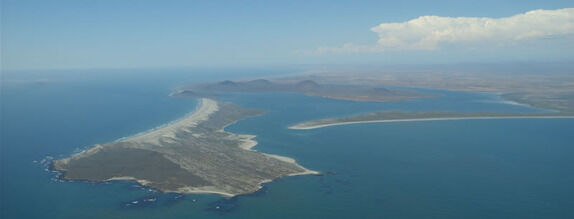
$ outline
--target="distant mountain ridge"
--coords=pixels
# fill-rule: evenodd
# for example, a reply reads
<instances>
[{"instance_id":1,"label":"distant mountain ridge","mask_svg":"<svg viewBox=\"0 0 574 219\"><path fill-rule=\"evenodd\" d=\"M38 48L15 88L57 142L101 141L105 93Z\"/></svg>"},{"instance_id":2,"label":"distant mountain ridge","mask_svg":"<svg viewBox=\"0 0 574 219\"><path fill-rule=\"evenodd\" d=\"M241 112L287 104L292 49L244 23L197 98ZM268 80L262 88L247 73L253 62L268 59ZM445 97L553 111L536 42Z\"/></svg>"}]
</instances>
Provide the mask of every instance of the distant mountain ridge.
<instances>
[{"instance_id":1,"label":"distant mountain ridge","mask_svg":"<svg viewBox=\"0 0 574 219\"><path fill-rule=\"evenodd\" d=\"M295 82L275 82L264 79L257 79L246 81L234 81L226 80L221 82L197 84L190 85L176 92L174 96L202 97L207 96L213 96L222 93L233 93L250 92L254 93L265 92L278 92L299 93L310 96L319 96L327 98L357 101L373 101L377 102L388 101L398 101L412 99L433 97L433 95L421 93L416 91L403 89L389 89L381 87L371 87L351 85L323 85L311 80L306 80Z\"/></svg>"}]
</instances>

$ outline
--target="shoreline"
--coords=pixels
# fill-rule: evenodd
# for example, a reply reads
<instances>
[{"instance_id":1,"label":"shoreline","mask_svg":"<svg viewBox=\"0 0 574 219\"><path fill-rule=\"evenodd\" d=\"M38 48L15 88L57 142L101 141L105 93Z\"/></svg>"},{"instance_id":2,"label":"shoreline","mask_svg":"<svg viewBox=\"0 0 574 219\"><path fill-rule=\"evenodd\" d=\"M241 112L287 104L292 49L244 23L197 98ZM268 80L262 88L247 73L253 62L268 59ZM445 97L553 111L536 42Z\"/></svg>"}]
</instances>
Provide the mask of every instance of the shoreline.
<instances>
[{"instance_id":1,"label":"shoreline","mask_svg":"<svg viewBox=\"0 0 574 219\"><path fill-rule=\"evenodd\" d=\"M289 163L294 164L300 167L306 171L295 173L285 175L287 176L310 175L320 175L321 172L313 170L308 169L297 163L297 161L293 158L288 157L279 155L265 153L258 151L252 148L258 145L258 142L253 139L258 136L247 134L236 134L242 141L239 147L245 150L257 152L262 154L268 157L280 160ZM228 132L224 129L236 123L235 122L225 126L218 131L224 132ZM265 180L261 182L260 181L260 185L266 183L273 181L274 180Z\"/></svg>"},{"instance_id":2,"label":"shoreline","mask_svg":"<svg viewBox=\"0 0 574 219\"><path fill-rule=\"evenodd\" d=\"M169 138L175 138L175 134L178 130L191 128L196 126L200 123L209 119L210 115L218 111L219 109L218 103L214 100L202 98L199 103L195 110L187 114L183 117L179 119L169 122L163 125L134 136L126 138L118 142L135 142L139 143L144 142L156 142L162 139Z\"/></svg>"},{"instance_id":3,"label":"shoreline","mask_svg":"<svg viewBox=\"0 0 574 219\"><path fill-rule=\"evenodd\" d=\"M115 143L134 143L139 146L132 147L148 150L149 145L157 145L161 146L162 142L177 142L179 140L176 134L182 131L194 135L194 132L190 129L198 126L203 122L209 120L212 115L220 110L222 106L216 100L205 98L201 98L195 109L184 116L175 120L145 131L113 141ZM310 170L300 165L292 158L259 152L253 149L258 143L254 139L257 135L241 134L237 134L225 131L225 128L237 122L236 121L228 124L215 132L223 132L228 134L239 141L238 147L243 150L256 152L271 159L275 159L290 164L296 165L300 171L287 174L281 175L273 179L265 179L258 183L255 192L262 188L264 183L271 182L278 178L289 176L319 174L321 172ZM186 186L175 189L164 189L149 185L153 182L126 174L124 175L103 179L93 180L93 182L126 181L133 181L142 186L150 188L166 193L171 192L185 194L215 194L230 198L238 195L249 194L252 192L235 194L213 186L202 186L198 187ZM112 145L107 145L97 144L92 147L70 156L56 161L56 163L52 163L53 169L61 173L59 178L68 181L76 181L76 180L65 178L67 170L57 167L62 165L66 165L71 161L84 158Z\"/></svg>"},{"instance_id":4,"label":"shoreline","mask_svg":"<svg viewBox=\"0 0 574 219\"><path fill-rule=\"evenodd\" d=\"M132 138L134 138L165 128L181 121L185 119L194 114L200 110L204 103L205 98L201 98L197 100L199 102L195 107L195 109L187 113L181 117L166 123L160 125L150 129L130 135L114 140L114 142L119 142L128 140Z\"/></svg>"},{"instance_id":5,"label":"shoreline","mask_svg":"<svg viewBox=\"0 0 574 219\"><path fill-rule=\"evenodd\" d=\"M299 124L293 125L288 127L288 129L297 130L306 130L315 129L332 126L336 126L356 124L369 123L380 123L403 122L431 121L461 120L481 120L504 119L574 119L574 116L486 116L482 117L456 117L434 118L427 118L405 119L394 119L372 120L359 121L339 122L335 122L326 124L316 125L309 125Z\"/></svg>"},{"instance_id":6,"label":"shoreline","mask_svg":"<svg viewBox=\"0 0 574 219\"><path fill-rule=\"evenodd\" d=\"M177 119L138 133L120 138L111 142L126 142L133 141L138 138L145 138L145 136L155 133L161 133L162 130L167 129L176 124L181 123L178 125L187 125L182 123L191 122L187 120L195 114L201 113L200 111L202 107L204 107L206 100L214 102L210 104L217 104L216 101L205 98L201 98L193 111L188 112L184 116ZM65 164L72 159L78 159L82 157L88 156L104 148L103 144L96 144L91 146L90 146L65 158L59 160ZM204 116L209 116L208 114Z\"/></svg>"},{"instance_id":7,"label":"shoreline","mask_svg":"<svg viewBox=\"0 0 574 219\"><path fill-rule=\"evenodd\" d=\"M188 187L180 188L176 190L161 190L155 189L157 190L164 193L169 193L174 192L172 193L189 194L216 194L221 195L225 197L232 197L236 195L216 190L212 188L207 188L210 186L206 186L208 187L202 189L200 188L194 188ZM144 180L129 176L124 176L120 177L114 177L107 179L101 182L122 181L133 181L139 184L144 187L153 188L148 186L149 183L150 185L150 181Z\"/></svg>"}]
</instances>

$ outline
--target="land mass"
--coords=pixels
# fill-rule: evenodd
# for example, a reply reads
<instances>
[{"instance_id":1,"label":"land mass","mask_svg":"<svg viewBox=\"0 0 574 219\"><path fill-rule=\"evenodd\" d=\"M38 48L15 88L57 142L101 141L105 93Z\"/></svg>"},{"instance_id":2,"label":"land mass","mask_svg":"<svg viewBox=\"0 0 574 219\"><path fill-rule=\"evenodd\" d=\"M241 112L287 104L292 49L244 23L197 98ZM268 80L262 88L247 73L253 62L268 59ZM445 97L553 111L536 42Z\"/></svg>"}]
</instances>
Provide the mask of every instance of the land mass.
<instances>
[{"instance_id":1,"label":"land mass","mask_svg":"<svg viewBox=\"0 0 574 219\"><path fill-rule=\"evenodd\" d=\"M574 77L571 73L574 65L557 63L551 64L521 64L504 65L488 64L436 65L369 67L358 68L354 67L344 68L337 66L333 68L325 68L289 75L279 76L274 79L281 82L289 82L312 79L324 83L337 84L341 83L368 86L401 86L415 88L495 93L509 103L525 105L550 110L551 113L524 114L520 113L494 113L432 112L412 112L384 111L338 118L329 118L303 122L289 127L293 129L309 129L337 125L360 123L411 121L438 120L471 119L552 118L571 118L574 114Z\"/></svg>"},{"instance_id":2,"label":"land mass","mask_svg":"<svg viewBox=\"0 0 574 219\"><path fill-rule=\"evenodd\" d=\"M338 66L334 68L325 68L284 76L278 76L275 80L281 82L289 82L312 79L321 83L338 84L342 83L349 84L387 87L392 86L448 90L489 92L496 93L503 99L535 107L548 109L558 112L565 112L574 113L574 76L573 72L574 65L570 63L566 64L520 63L522 64L481 64L404 66L400 66L352 68L345 68Z\"/></svg>"},{"instance_id":3,"label":"land mass","mask_svg":"<svg viewBox=\"0 0 574 219\"><path fill-rule=\"evenodd\" d=\"M430 111L420 112L390 111L383 111L377 112L346 117L322 119L303 122L290 126L289 129L303 130L320 128L332 126L366 123L399 122L425 121L442 120L480 119L542 119L565 118L574 118L574 114L563 113L547 114L536 114L514 113L485 113L481 112L477 113L453 112L442 112L438 111L434 112Z\"/></svg>"},{"instance_id":4,"label":"land mass","mask_svg":"<svg viewBox=\"0 0 574 219\"><path fill-rule=\"evenodd\" d=\"M66 180L107 181L116 180L134 180L143 185L165 192L190 193L215 193L230 197L237 195L255 192L261 188L261 184L285 176L309 174L317 174L317 172L309 170L298 164L291 158L257 152L251 148L257 144L253 135L241 135L224 131L225 127L247 117L259 115L261 111L242 108L230 103L220 102L204 98L195 112L179 120L144 133L95 146L87 150L64 159L56 160L52 163L52 168L62 173L60 177Z\"/></svg>"},{"instance_id":5,"label":"land mass","mask_svg":"<svg viewBox=\"0 0 574 219\"><path fill-rule=\"evenodd\" d=\"M404 89L390 89L382 87L371 87L348 85L339 85L329 84L323 85L311 80L305 80L287 83L278 83L263 79L258 79L249 81L225 81L214 83L195 84L183 87L173 94L175 96L200 97L211 97L221 93L246 92L279 92L300 93L309 96L316 96L334 99L357 101L374 101L378 102L387 101L398 101L422 98L434 97L435 95L421 93L416 91Z\"/></svg>"}]
</instances>

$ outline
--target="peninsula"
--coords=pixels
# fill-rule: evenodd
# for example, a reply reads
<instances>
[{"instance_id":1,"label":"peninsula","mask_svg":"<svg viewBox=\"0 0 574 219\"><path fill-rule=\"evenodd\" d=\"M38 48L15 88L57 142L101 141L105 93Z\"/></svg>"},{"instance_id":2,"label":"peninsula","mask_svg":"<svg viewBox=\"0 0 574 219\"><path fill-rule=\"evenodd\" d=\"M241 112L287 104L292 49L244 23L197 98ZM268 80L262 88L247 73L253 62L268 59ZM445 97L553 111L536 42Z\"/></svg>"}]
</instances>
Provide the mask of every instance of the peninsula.
<instances>
[{"instance_id":1,"label":"peninsula","mask_svg":"<svg viewBox=\"0 0 574 219\"><path fill-rule=\"evenodd\" d=\"M574 115L565 113L543 114L508 113L479 113L451 112L430 111L418 112L392 111L379 111L381 112L376 112L340 118L330 118L308 121L296 124L289 127L289 129L301 130L314 129L332 126L366 123L400 122L426 121L445 120L480 119L551 119L555 118L557 119L570 118L574 119Z\"/></svg>"},{"instance_id":2,"label":"peninsula","mask_svg":"<svg viewBox=\"0 0 574 219\"><path fill-rule=\"evenodd\" d=\"M220 102L210 99L204 98L197 109L187 116L162 127L157 128L144 133L95 146L87 150L64 159L56 160L52 163L52 168L61 172L60 178L67 180L105 181L118 180L133 180L143 185L165 192L188 193L214 193L230 197L241 194L251 193L260 189L262 183L268 182L280 177L319 173L307 169L298 164L291 158L257 152L251 149L257 144L253 135L241 135L224 131L225 127L247 117L259 115L261 111L242 108L230 103Z\"/></svg>"}]
</instances>

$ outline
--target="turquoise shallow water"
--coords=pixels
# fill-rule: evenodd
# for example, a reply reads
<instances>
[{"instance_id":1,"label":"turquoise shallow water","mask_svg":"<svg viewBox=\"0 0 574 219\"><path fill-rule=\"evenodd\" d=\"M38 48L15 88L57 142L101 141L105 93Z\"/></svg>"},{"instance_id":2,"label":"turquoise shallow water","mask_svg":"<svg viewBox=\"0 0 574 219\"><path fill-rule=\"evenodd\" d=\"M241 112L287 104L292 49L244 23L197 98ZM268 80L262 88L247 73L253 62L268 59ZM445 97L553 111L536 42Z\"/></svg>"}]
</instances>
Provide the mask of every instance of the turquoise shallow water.
<instances>
[{"instance_id":1,"label":"turquoise shallow water","mask_svg":"<svg viewBox=\"0 0 574 219\"><path fill-rule=\"evenodd\" d=\"M291 94L255 94L229 95L221 98L248 107L266 110L266 114L241 121L229 127L229 131L257 135L257 150L292 157L306 167L323 172L324 176L300 176L283 178L268 184L258 193L226 200L214 195L189 195L161 194L127 182L108 183L64 182L52 181L54 174L46 171L40 161L48 156L65 156L94 144L113 140L152 128L183 116L195 107L196 100L168 98L171 86L189 81L212 80L227 76L207 74L155 74L125 73L120 75L108 73L103 78L62 75L48 75L46 81L6 80L2 86L1 149L1 185L0 210L2 218L175 218L185 217L208 218L315 218L320 217L343 218L357 217L368 218L388 217L417 218L574 218L574 165L571 161L574 155L574 120L471 120L368 124L361 124L302 131L285 129L289 125L310 119L348 115L384 109L519 112L539 111L528 107L504 104L493 94L443 91L431 90L442 95L438 99L388 103L362 103L334 100ZM229 73L238 77L250 76Z\"/></svg>"}]
</instances>

